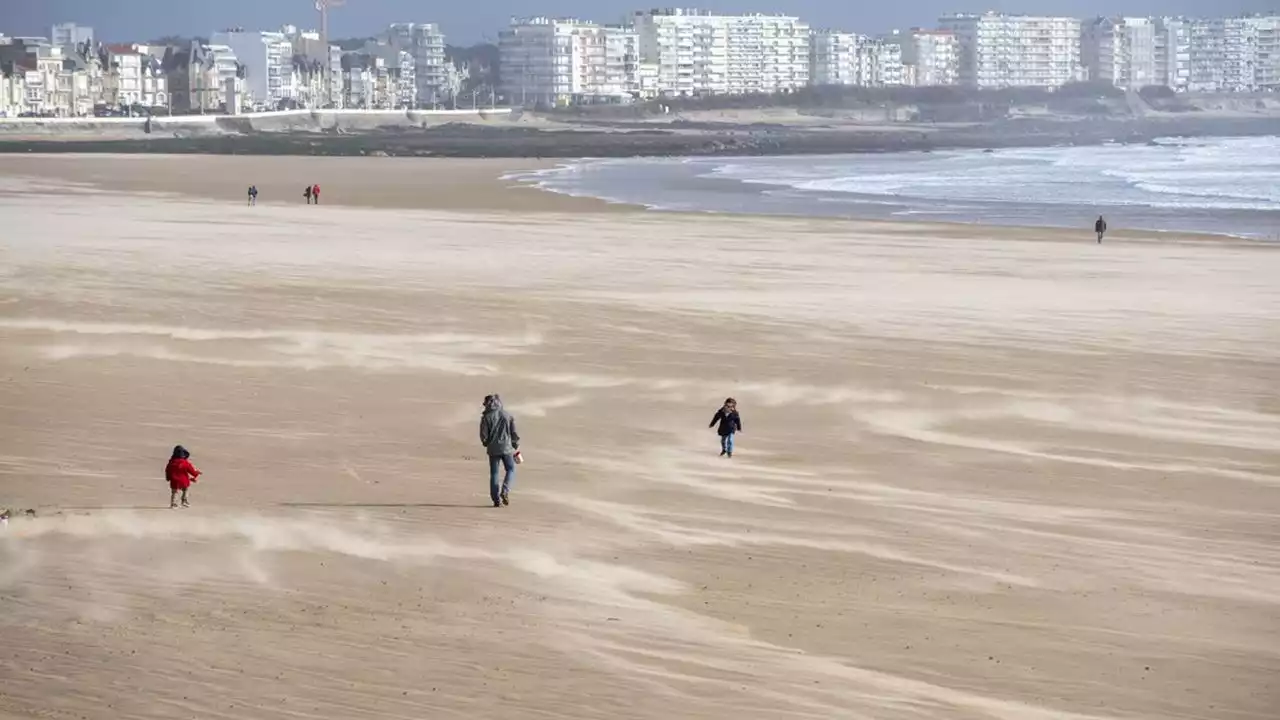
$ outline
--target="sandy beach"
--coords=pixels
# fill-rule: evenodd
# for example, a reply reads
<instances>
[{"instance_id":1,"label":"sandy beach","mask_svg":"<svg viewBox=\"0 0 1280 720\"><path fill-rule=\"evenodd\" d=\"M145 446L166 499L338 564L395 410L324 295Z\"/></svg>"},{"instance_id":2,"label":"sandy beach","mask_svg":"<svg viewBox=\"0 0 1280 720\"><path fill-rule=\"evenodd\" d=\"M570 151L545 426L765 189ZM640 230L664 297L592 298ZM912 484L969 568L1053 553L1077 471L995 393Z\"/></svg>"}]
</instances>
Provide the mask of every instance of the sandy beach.
<instances>
[{"instance_id":1,"label":"sandy beach","mask_svg":"<svg viewBox=\"0 0 1280 720\"><path fill-rule=\"evenodd\" d=\"M1267 243L1118 234L1107 246L1061 231L652 213L514 187L500 176L549 166L536 161L61 155L0 157L0 506L37 511L0 528L0 718L816 718L1050 720L1270 720L1280 699L1280 254ZM499 391L520 424L526 455L509 508L489 508L485 454L475 438L482 397ZM177 442L203 472L188 510L170 511L162 467ZM722 459L707 421L730 394L744 415L736 456ZM322 184L323 206L301 204L306 182ZM261 205L244 206L249 182L263 190Z\"/></svg>"}]
</instances>

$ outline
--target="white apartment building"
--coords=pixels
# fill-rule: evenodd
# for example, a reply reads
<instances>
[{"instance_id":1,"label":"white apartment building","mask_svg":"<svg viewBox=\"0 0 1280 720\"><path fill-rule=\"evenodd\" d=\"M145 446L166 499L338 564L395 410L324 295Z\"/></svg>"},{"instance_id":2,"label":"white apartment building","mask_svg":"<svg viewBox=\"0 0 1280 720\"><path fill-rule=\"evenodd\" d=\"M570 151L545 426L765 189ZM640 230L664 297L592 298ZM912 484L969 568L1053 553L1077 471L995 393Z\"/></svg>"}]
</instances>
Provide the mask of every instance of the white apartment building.
<instances>
[{"instance_id":1,"label":"white apartment building","mask_svg":"<svg viewBox=\"0 0 1280 720\"><path fill-rule=\"evenodd\" d=\"M1280 92L1280 15L1250 17L1255 29L1257 46L1256 55L1256 89L1272 92Z\"/></svg>"},{"instance_id":2,"label":"white apartment building","mask_svg":"<svg viewBox=\"0 0 1280 720\"><path fill-rule=\"evenodd\" d=\"M1154 39L1155 45L1157 83L1183 93L1189 87L1191 71L1191 32L1190 23L1183 18L1156 18Z\"/></svg>"},{"instance_id":3,"label":"white apartment building","mask_svg":"<svg viewBox=\"0 0 1280 720\"><path fill-rule=\"evenodd\" d=\"M733 93L769 93L794 90L810 83L810 27L795 17L754 14L733 16L715 15L704 11L683 9L657 9L635 13L635 20L642 62L657 65L659 87L664 95L695 95Z\"/></svg>"},{"instance_id":4,"label":"white apartment building","mask_svg":"<svg viewBox=\"0 0 1280 720\"><path fill-rule=\"evenodd\" d=\"M409 54L413 58L416 87L416 102L419 107L428 107L448 101L445 92L447 76L445 50L445 37L436 23L399 23L391 25L377 40Z\"/></svg>"},{"instance_id":5,"label":"white apartment building","mask_svg":"<svg viewBox=\"0 0 1280 720\"><path fill-rule=\"evenodd\" d=\"M559 105L629 101L640 89L639 64L639 35L630 28L605 26L569 18L532 17L512 20L511 26L499 35L500 92L512 103L523 105Z\"/></svg>"},{"instance_id":6,"label":"white apartment building","mask_svg":"<svg viewBox=\"0 0 1280 720\"><path fill-rule=\"evenodd\" d=\"M246 104L252 108L275 109L285 101L296 100L297 89L294 83L293 46L283 32L269 32L247 31L237 29L213 33L209 44L229 47L244 69L244 88Z\"/></svg>"},{"instance_id":7,"label":"white apartment building","mask_svg":"<svg viewBox=\"0 0 1280 720\"><path fill-rule=\"evenodd\" d=\"M0 66L0 118L9 117L15 117L26 111L26 96L25 71L5 64Z\"/></svg>"},{"instance_id":8,"label":"white apartment building","mask_svg":"<svg viewBox=\"0 0 1280 720\"><path fill-rule=\"evenodd\" d=\"M1100 17L1084 23L1082 30L1081 60L1087 80L1104 82L1126 89L1135 89L1164 83L1164 74L1159 72L1158 45L1157 40L1158 30L1156 21L1148 18L1123 17L1111 18Z\"/></svg>"},{"instance_id":9,"label":"white apartment building","mask_svg":"<svg viewBox=\"0 0 1280 720\"><path fill-rule=\"evenodd\" d=\"M926 30L917 28L912 30L902 42L902 54L901 61L905 72L911 75L910 79L904 78L904 83L919 86L931 86L954 85L959 82L959 68L960 60L959 45L956 37L952 32L937 30Z\"/></svg>"},{"instance_id":10,"label":"white apartment building","mask_svg":"<svg viewBox=\"0 0 1280 720\"><path fill-rule=\"evenodd\" d=\"M406 51L382 41L375 40L365 44L364 53L376 61L367 65L376 78L385 77L383 82L386 99L381 101L395 109L414 109L420 106L417 95L419 87L416 72L417 64L413 55ZM441 95L448 83L447 76L441 87Z\"/></svg>"},{"instance_id":11,"label":"white apartment building","mask_svg":"<svg viewBox=\"0 0 1280 720\"><path fill-rule=\"evenodd\" d=\"M865 59L861 64L864 74L864 85L870 87L899 86L907 84L909 76L903 64L903 38L897 35L871 41L862 49Z\"/></svg>"},{"instance_id":12,"label":"white apartment building","mask_svg":"<svg viewBox=\"0 0 1280 720\"><path fill-rule=\"evenodd\" d=\"M1056 87L1082 79L1081 58L1081 23L1079 19L1062 17L1041 17L987 13L980 15L952 15L941 18L940 27L956 35L959 52L959 80L962 85L980 88L1030 87Z\"/></svg>"},{"instance_id":13,"label":"white apartment building","mask_svg":"<svg viewBox=\"0 0 1280 720\"><path fill-rule=\"evenodd\" d=\"M77 48L83 45L94 45L94 32L92 27L78 25L74 23L61 23L52 26L50 38L52 46L66 48Z\"/></svg>"},{"instance_id":14,"label":"white apartment building","mask_svg":"<svg viewBox=\"0 0 1280 720\"><path fill-rule=\"evenodd\" d=\"M189 108L200 113L224 111L234 115L240 109L245 91L245 79L239 76L240 64L232 48L226 45L193 45L188 65L188 78Z\"/></svg>"},{"instance_id":15,"label":"white apartment building","mask_svg":"<svg viewBox=\"0 0 1280 720\"><path fill-rule=\"evenodd\" d=\"M823 30L812 33L810 40L810 84L814 86L856 86L865 84L860 62L863 48L869 40L864 36L854 33Z\"/></svg>"},{"instance_id":16,"label":"white apartment building","mask_svg":"<svg viewBox=\"0 0 1280 720\"><path fill-rule=\"evenodd\" d=\"M296 78L297 100L303 107L318 108L340 108L343 94L342 67L342 50L323 41L318 30L302 30L292 25L283 27L282 31L291 44Z\"/></svg>"},{"instance_id":17,"label":"white apartment building","mask_svg":"<svg viewBox=\"0 0 1280 720\"><path fill-rule=\"evenodd\" d=\"M602 93L606 97L628 100L641 95L640 70L640 42L638 32L633 28L625 26L606 26L605 31L605 78Z\"/></svg>"}]
</instances>

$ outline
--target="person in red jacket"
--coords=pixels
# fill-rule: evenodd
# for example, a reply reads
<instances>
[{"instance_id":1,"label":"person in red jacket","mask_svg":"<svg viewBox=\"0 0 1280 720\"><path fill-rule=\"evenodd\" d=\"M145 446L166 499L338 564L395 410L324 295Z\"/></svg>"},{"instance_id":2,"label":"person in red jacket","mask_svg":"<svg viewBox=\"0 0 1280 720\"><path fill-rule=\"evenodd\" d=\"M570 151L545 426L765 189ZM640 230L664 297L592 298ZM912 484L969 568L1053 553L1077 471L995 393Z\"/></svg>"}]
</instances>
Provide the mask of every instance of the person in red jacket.
<instances>
[{"instance_id":1,"label":"person in red jacket","mask_svg":"<svg viewBox=\"0 0 1280 720\"><path fill-rule=\"evenodd\" d=\"M320 197L320 187L317 183L312 188L312 196L316 205L320 204L319 203Z\"/></svg>"},{"instance_id":2,"label":"person in red jacket","mask_svg":"<svg viewBox=\"0 0 1280 720\"><path fill-rule=\"evenodd\" d=\"M171 508L178 508L178 493L181 492L181 507L189 507L188 496L188 489L202 473L195 468L189 460L190 454L183 446L179 445L174 448L171 458L166 467L166 475L171 491Z\"/></svg>"}]
</instances>

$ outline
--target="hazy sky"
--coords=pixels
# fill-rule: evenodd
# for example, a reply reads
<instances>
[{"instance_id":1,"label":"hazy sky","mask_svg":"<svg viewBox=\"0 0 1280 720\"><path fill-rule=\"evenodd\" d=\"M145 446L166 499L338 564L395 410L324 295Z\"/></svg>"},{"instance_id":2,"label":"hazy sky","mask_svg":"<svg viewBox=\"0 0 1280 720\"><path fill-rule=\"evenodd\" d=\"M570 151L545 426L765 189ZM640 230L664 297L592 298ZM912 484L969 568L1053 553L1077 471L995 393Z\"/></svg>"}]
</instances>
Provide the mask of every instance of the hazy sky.
<instances>
[{"instance_id":1,"label":"hazy sky","mask_svg":"<svg viewBox=\"0 0 1280 720\"><path fill-rule=\"evenodd\" d=\"M664 0L472 0L465 2L418 0L347 0L347 6L331 11L332 37L372 34L390 22L438 22L452 43L467 44L494 37L511 16L533 14L578 17L612 23L635 10L653 7L690 7L739 12L786 12L798 15L817 27L830 27L872 33L902 27L933 25L940 13L989 10L1086 16L1101 14L1229 15L1280 8L1280 0L976 0L905 0L867 3L872 9L850 0ZM47 35L54 22L73 21L94 27L100 40L140 41L169 34L205 35L215 29L235 25L258 29L274 29L286 23L312 27L317 24L314 0L0 0L0 33L12 35Z\"/></svg>"}]
</instances>

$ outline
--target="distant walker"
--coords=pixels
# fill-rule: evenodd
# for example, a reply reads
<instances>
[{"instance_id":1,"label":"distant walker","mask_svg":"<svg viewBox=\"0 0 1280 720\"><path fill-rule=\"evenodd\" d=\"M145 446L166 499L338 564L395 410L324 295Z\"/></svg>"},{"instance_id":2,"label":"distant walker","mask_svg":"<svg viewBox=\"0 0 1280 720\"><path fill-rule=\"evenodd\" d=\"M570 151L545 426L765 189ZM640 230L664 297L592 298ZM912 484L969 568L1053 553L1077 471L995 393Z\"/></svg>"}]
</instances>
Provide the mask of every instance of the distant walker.
<instances>
[{"instance_id":1,"label":"distant walker","mask_svg":"<svg viewBox=\"0 0 1280 720\"><path fill-rule=\"evenodd\" d=\"M1105 234L1107 230L1107 223L1101 214L1096 221L1094 227L1095 232L1097 236L1098 245L1102 243Z\"/></svg>"}]
</instances>

